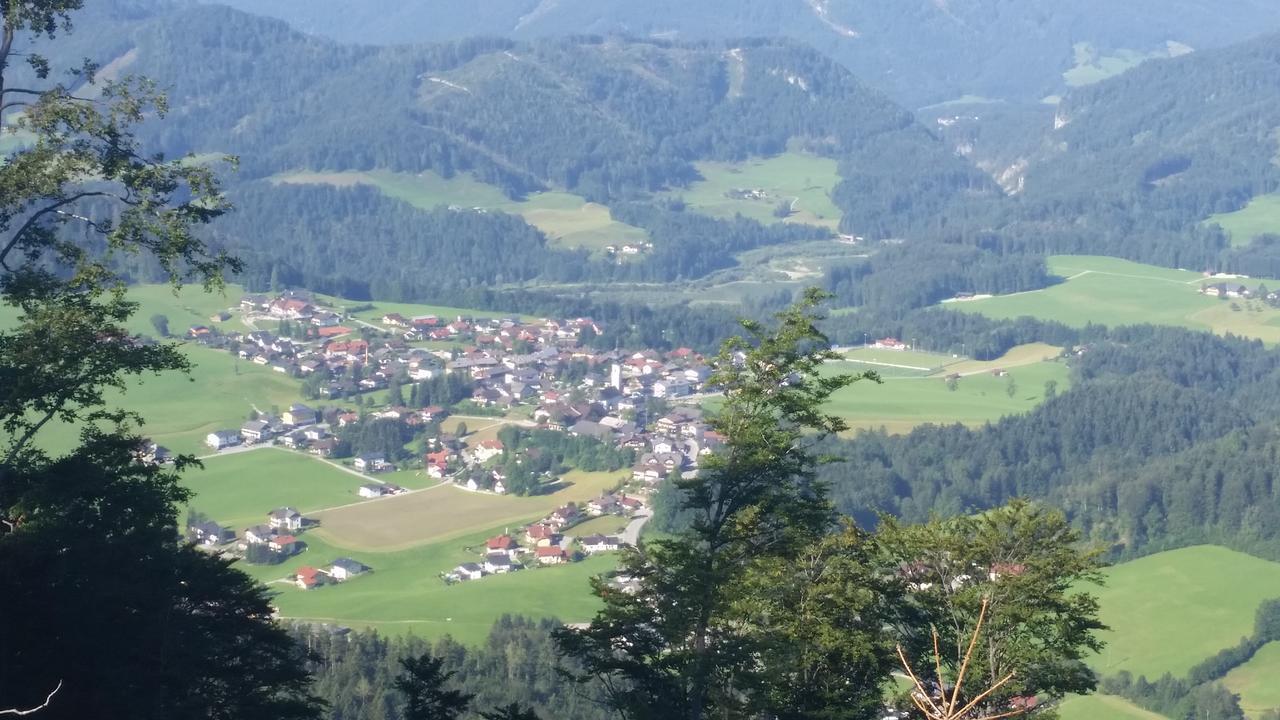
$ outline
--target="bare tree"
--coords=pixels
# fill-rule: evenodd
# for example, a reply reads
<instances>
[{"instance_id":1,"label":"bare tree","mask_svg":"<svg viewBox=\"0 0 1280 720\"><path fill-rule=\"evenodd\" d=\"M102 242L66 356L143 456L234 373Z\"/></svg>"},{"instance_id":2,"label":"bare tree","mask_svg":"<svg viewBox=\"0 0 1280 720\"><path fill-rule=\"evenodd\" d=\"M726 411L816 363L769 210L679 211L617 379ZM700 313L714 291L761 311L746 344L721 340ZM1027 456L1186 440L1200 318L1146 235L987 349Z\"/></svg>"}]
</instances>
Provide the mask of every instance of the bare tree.
<instances>
[{"instance_id":1,"label":"bare tree","mask_svg":"<svg viewBox=\"0 0 1280 720\"><path fill-rule=\"evenodd\" d=\"M7 709L0 709L0 715L7 715L24 716L36 713L48 707L54 697L62 687L63 681L59 680L56 687L50 692L42 704L26 709L9 708Z\"/></svg>"}]
</instances>

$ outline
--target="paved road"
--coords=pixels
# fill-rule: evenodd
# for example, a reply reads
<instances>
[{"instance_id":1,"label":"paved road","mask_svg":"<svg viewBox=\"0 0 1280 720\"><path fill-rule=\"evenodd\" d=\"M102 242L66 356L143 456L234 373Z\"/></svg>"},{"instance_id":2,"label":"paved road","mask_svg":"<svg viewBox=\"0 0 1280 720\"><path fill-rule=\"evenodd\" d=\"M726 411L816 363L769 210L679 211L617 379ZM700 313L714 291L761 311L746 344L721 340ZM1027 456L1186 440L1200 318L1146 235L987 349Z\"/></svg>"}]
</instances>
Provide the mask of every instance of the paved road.
<instances>
[{"instance_id":1,"label":"paved road","mask_svg":"<svg viewBox=\"0 0 1280 720\"><path fill-rule=\"evenodd\" d=\"M642 511L633 517L626 527L619 539L623 542L633 546L637 545L643 527L648 523L651 518L651 514L646 511Z\"/></svg>"}]
</instances>

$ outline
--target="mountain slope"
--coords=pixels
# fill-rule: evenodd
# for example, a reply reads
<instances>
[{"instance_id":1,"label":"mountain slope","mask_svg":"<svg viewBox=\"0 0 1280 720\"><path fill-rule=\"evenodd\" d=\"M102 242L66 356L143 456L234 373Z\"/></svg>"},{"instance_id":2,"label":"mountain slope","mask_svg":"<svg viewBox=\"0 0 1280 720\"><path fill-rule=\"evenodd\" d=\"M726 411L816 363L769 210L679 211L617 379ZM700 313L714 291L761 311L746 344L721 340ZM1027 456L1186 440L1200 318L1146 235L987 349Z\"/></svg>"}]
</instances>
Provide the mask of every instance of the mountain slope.
<instances>
[{"instance_id":1,"label":"mountain slope","mask_svg":"<svg viewBox=\"0 0 1280 720\"><path fill-rule=\"evenodd\" d=\"M645 0L488 0L479 4L468 0L366 0L358 4L333 0L217 0L246 10L284 18L304 31L350 41L385 44L447 40L476 35L495 35L519 38L586 33L620 33L676 39L722 38L783 35L802 41L837 59L871 83L903 102L919 106L969 94L1016 99L1037 99L1065 88L1062 74L1073 67L1075 45L1087 42L1104 54L1125 49L1139 55L1164 49L1169 40L1200 48L1220 46L1280 27L1280 4L1262 0L1076 0L1065 7L1056 0L904 0L900 2L867 2L860 0Z\"/></svg>"},{"instance_id":2,"label":"mountain slope","mask_svg":"<svg viewBox=\"0 0 1280 720\"><path fill-rule=\"evenodd\" d=\"M1028 158L1020 215L1025 222L1069 226L1079 235L1147 235L1151 242L1132 244L1119 254L1182 267L1208 267L1225 242L1221 236L1198 226L1210 213L1236 211L1254 196L1280 188L1280 168L1275 161L1280 128L1280 33L1222 49L1147 64L1119 77L1070 93L1059 107L1052 127L1045 127L1040 150ZM1174 244L1195 249L1190 255L1174 252ZM1167 242L1167 252L1152 245Z\"/></svg>"}]
</instances>

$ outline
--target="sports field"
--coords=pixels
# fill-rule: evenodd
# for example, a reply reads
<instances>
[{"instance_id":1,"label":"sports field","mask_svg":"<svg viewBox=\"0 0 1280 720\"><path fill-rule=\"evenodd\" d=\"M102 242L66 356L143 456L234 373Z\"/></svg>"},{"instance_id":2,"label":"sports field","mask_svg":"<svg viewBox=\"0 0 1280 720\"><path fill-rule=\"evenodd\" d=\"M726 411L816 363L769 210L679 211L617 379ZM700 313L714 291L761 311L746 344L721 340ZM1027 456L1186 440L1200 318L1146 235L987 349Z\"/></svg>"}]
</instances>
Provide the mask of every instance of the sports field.
<instances>
[{"instance_id":1,"label":"sports field","mask_svg":"<svg viewBox=\"0 0 1280 720\"><path fill-rule=\"evenodd\" d=\"M314 533L337 545L374 551L398 550L468 534L482 528L509 526L513 528L535 520L569 501L583 502L615 487L627 471L590 473L575 471L562 476L567 485L555 493L530 497L498 496L486 493L473 493L452 485L443 485L407 495L370 501L361 504L315 514L321 525Z\"/></svg>"},{"instance_id":2,"label":"sports field","mask_svg":"<svg viewBox=\"0 0 1280 720\"><path fill-rule=\"evenodd\" d=\"M1123 698L1107 695L1090 695L1088 696L1073 696L1065 699L1059 708L1059 720L1167 720L1164 716L1139 708Z\"/></svg>"},{"instance_id":3,"label":"sports field","mask_svg":"<svg viewBox=\"0 0 1280 720\"><path fill-rule=\"evenodd\" d=\"M1271 194L1253 198L1244 208L1234 212L1211 215L1204 223L1209 224L1218 224L1229 235L1233 245L1240 246L1249 244L1255 237L1265 234L1280 234L1280 194Z\"/></svg>"},{"instance_id":4,"label":"sports field","mask_svg":"<svg viewBox=\"0 0 1280 720\"><path fill-rule=\"evenodd\" d=\"M240 531L247 526L264 522L269 511L284 506L294 507L305 515L323 508L360 502L356 491L363 481L356 475L346 472L318 459L286 450L265 447L260 449L204 459L204 469L190 469L184 475L182 483L196 494L189 505L214 520Z\"/></svg>"},{"instance_id":5,"label":"sports field","mask_svg":"<svg viewBox=\"0 0 1280 720\"><path fill-rule=\"evenodd\" d=\"M567 192L535 193L520 201L510 200L495 186L480 182L469 175L459 175L446 179L431 171L415 174L375 171L368 172L348 171L339 173L302 172L276 176L274 182L292 184L327 184L341 187L362 184L375 186L385 194L424 209L432 209L442 205L486 209L519 215L543 232L554 245L600 250L607 246L646 242L649 234L642 229L613 220L608 208Z\"/></svg>"},{"instance_id":6,"label":"sports field","mask_svg":"<svg viewBox=\"0 0 1280 720\"><path fill-rule=\"evenodd\" d=\"M1064 282L1045 289L959 303L945 303L942 307L957 311L979 313L990 317L1007 319L1030 316L1078 327L1091 323L1113 326L1146 323L1169 325L1257 338L1269 343L1280 342L1280 312L1259 301L1223 300L1198 294L1201 285L1212 281L1195 272L1162 268L1101 256L1054 256L1048 259L1050 272L1065 278ZM1244 284L1256 285L1258 281L1250 280Z\"/></svg>"},{"instance_id":7,"label":"sports field","mask_svg":"<svg viewBox=\"0 0 1280 720\"><path fill-rule=\"evenodd\" d=\"M792 212L785 221L827 226L834 229L838 227L841 213L831 200L830 193L840 181L835 160L805 153L788 152L771 158L732 163L718 162L694 163L704 179L669 194L683 198L690 208L714 217L731 218L738 214L767 224L783 220L773 213L781 202L791 203ZM764 198L738 197L740 190L763 191Z\"/></svg>"},{"instance_id":8,"label":"sports field","mask_svg":"<svg viewBox=\"0 0 1280 720\"><path fill-rule=\"evenodd\" d=\"M1101 620L1112 628L1104 636L1109 646L1090 663L1099 671L1107 675L1122 669L1154 679L1166 672L1182 677L1193 665L1251 634L1256 609L1262 601L1280 596L1280 565L1216 546L1197 546L1149 556L1108 569L1106 587L1094 590L1101 602Z\"/></svg>"},{"instance_id":9,"label":"sports field","mask_svg":"<svg viewBox=\"0 0 1280 720\"><path fill-rule=\"evenodd\" d=\"M1240 705L1250 717L1257 717L1262 711L1280 708L1280 642L1271 642L1261 648L1249 662L1232 670L1223 681L1227 688L1240 696Z\"/></svg>"}]
</instances>

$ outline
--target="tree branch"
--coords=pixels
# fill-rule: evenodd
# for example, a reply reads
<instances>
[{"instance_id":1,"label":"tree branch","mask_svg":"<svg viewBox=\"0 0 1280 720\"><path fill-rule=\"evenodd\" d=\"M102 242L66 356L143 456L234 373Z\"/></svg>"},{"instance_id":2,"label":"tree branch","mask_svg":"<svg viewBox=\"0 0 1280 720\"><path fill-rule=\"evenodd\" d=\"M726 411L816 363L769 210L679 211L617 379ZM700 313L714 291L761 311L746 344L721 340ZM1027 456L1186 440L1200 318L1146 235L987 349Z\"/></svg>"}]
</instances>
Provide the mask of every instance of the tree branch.
<instances>
[{"instance_id":1,"label":"tree branch","mask_svg":"<svg viewBox=\"0 0 1280 720\"><path fill-rule=\"evenodd\" d=\"M51 213L57 212L60 208L77 201L89 197L99 197L104 196L122 199L111 193L103 191L88 191L79 193L47 206L34 213L27 220L13 235L3 250L0 250L0 265L7 270L11 269L7 264L7 257L28 230L43 217Z\"/></svg>"},{"instance_id":2,"label":"tree branch","mask_svg":"<svg viewBox=\"0 0 1280 720\"><path fill-rule=\"evenodd\" d=\"M23 716L33 714L47 708L50 704L53 698L63 686L63 682L60 678L55 688L48 694L45 701L41 705L26 709L18 709L14 708L4 709L0 709L0 715L10 715Z\"/></svg>"}]
</instances>

